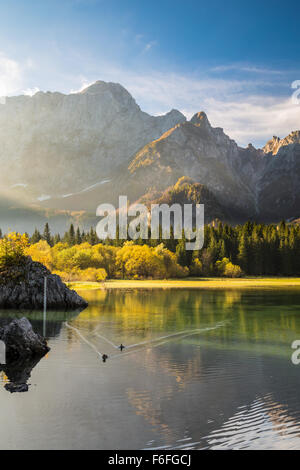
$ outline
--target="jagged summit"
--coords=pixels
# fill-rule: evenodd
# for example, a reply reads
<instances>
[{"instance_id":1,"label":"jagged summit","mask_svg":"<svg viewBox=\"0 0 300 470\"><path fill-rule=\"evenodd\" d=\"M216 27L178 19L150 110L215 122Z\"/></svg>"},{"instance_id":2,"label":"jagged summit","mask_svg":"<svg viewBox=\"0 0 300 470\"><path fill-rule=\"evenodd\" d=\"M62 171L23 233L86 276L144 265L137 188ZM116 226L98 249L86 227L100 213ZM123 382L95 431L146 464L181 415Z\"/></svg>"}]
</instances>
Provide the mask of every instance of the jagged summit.
<instances>
[{"instance_id":1,"label":"jagged summit","mask_svg":"<svg viewBox=\"0 0 300 470\"><path fill-rule=\"evenodd\" d=\"M263 150L265 153L269 153L276 154L278 150L280 143L281 139L277 136L273 136L273 138L269 140L263 148Z\"/></svg>"},{"instance_id":2,"label":"jagged summit","mask_svg":"<svg viewBox=\"0 0 300 470\"><path fill-rule=\"evenodd\" d=\"M300 144L300 130L297 130L292 132L287 136L286 137L281 139L281 138L277 136L273 136L273 138L267 142L267 144L263 147L263 151L266 153L272 153L273 155L277 155L280 150L284 147L293 144Z\"/></svg>"},{"instance_id":3,"label":"jagged summit","mask_svg":"<svg viewBox=\"0 0 300 470\"><path fill-rule=\"evenodd\" d=\"M205 112L197 112L189 122L182 113L174 109L161 116L152 116L142 111L131 95L122 85L99 80L77 93L66 94L47 92L39 92L32 97L10 97L7 105L0 106L0 139L1 143L0 162L0 185L9 200L22 200L26 205L34 203L39 207L69 210L89 210L93 212L101 202L117 203L119 194L127 194L130 201L135 201L148 191L163 191L169 186L173 186L184 175L197 183L205 185L210 192L238 220L259 217L274 220L295 216L300 204L299 184L300 180L300 131L294 131L283 139L275 135L261 150L250 145L243 149L219 127L212 127Z\"/></svg>"},{"instance_id":4,"label":"jagged summit","mask_svg":"<svg viewBox=\"0 0 300 470\"><path fill-rule=\"evenodd\" d=\"M100 80L98 80L93 83L89 85L78 93L84 94L89 93L95 93L100 92L105 89L113 88L117 88L116 87L121 88L125 91L127 91L126 89L119 84L117 83L111 82L107 82Z\"/></svg>"},{"instance_id":5,"label":"jagged summit","mask_svg":"<svg viewBox=\"0 0 300 470\"><path fill-rule=\"evenodd\" d=\"M193 124L200 127L210 128L211 126L209 121L205 112L202 111L195 114L194 115L190 121Z\"/></svg>"},{"instance_id":6,"label":"jagged summit","mask_svg":"<svg viewBox=\"0 0 300 470\"><path fill-rule=\"evenodd\" d=\"M98 80L85 88L76 94L83 95L100 95L108 92L114 95L122 95L128 97L130 97L131 100L135 102L135 101L132 96L121 84L112 82L107 82L99 80Z\"/></svg>"}]
</instances>

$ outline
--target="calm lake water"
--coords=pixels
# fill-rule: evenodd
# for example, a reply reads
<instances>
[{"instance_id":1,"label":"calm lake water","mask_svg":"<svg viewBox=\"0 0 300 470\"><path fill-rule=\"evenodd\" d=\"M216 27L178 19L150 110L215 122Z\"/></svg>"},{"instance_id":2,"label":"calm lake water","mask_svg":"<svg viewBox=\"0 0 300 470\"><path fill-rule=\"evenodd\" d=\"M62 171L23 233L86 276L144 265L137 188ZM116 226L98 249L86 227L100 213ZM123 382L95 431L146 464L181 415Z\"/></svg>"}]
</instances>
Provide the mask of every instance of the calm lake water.
<instances>
[{"instance_id":1,"label":"calm lake water","mask_svg":"<svg viewBox=\"0 0 300 470\"><path fill-rule=\"evenodd\" d=\"M46 334L52 351L32 369L28 393L10 393L3 387L12 377L2 372L0 378L0 404L1 408L0 449L253 449L300 449L300 367L291 363L291 343L300 337L300 291L278 290L241 291L201 290L154 290L80 291L90 302L89 308L79 314L48 313ZM43 332L42 313L26 313L36 331ZM1 318L24 316L24 312L0 312ZM109 360L104 364L98 354L109 354ZM121 354L117 347L121 342L128 347Z\"/></svg>"}]
</instances>

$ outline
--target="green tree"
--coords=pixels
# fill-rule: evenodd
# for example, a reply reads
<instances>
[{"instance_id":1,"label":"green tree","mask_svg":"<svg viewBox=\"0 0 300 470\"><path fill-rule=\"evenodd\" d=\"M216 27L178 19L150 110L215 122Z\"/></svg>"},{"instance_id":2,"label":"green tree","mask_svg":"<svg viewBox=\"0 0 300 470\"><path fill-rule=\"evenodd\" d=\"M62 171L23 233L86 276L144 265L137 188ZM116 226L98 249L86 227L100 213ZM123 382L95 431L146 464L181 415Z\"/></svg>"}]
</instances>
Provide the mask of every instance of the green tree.
<instances>
[{"instance_id":1,"label":"green tree","mask_svg":"<svg viewBox=\"0 0 300 470\"><path fill-rule=\"evenodd\" d=\"M50 224L46 223L44 229L43 235L43 239L47 242L49 246L52 246L52 241L51 234L50 230L49 225Z\"/></svg>"}]
</instances>

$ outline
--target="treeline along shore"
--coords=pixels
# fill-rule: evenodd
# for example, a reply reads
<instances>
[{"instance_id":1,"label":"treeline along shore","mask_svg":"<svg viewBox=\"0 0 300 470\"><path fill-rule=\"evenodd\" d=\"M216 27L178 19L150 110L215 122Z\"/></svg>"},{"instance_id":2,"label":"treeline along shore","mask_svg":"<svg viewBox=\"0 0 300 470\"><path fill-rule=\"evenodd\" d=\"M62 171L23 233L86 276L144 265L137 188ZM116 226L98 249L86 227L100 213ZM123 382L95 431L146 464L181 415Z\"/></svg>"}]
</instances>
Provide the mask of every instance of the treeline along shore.
<instances>
[{"instance_id":1,"label":"treeline along shore","mask_svg":"<svg viewBox=\"0 0 300 470\"><path fill-rule=\"evenodd\" d=\"M120 240L118 236L115 240L100 240L92 227L88 234L71 225L69 230L63 236L53 235L47 223L42 234L36 229L31 237L23 233L24 254L43 264L54 273L59 274L64 281L103 281L107 279L164 279L207 276L222 277L264 276L300 276L300 226L296 224L288 224L284 221L277 225L268 225L249 222L234 227L224 223L215 223L205 226L204 247L199 251L187 251L185 238L176 241L172 235L168 241L161 238L157 240ZM7 241L17 234L1 234L0 245L0 259L7 247Z\"/></svg>"}]
</instances>

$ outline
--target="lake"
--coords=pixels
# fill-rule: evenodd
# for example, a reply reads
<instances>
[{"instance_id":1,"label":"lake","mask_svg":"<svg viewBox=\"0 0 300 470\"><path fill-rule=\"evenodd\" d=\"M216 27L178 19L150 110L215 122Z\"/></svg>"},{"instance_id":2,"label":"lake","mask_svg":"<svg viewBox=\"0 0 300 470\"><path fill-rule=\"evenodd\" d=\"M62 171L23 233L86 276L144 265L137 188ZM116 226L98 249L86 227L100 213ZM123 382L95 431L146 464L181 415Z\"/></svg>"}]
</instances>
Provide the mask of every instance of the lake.
<instances>
[{"instance_id":1,"label":"lake","mask_svg":"<svg viewBox=\"0 0 300 470\"><path fill-rule=\"evenodd\" d=\"M89 307L80 313L47 312L46 335L52 351L32 368L28 392L11 394L3 386L13 378L2 372L0 376L0 400L1 406L0 449L275 449L300 449L300 366L291 364L292 341L300 338L300 290L201 290L189 289L117 290L79 291L89 302ZM43 332L43 312L32 313L1 311L0 318L28 316L36 331ZM104 364L101 357L104 352L110 357ZM122 352L117 348L122 342L127 348Z\"/></svg>"}]
</instances>

